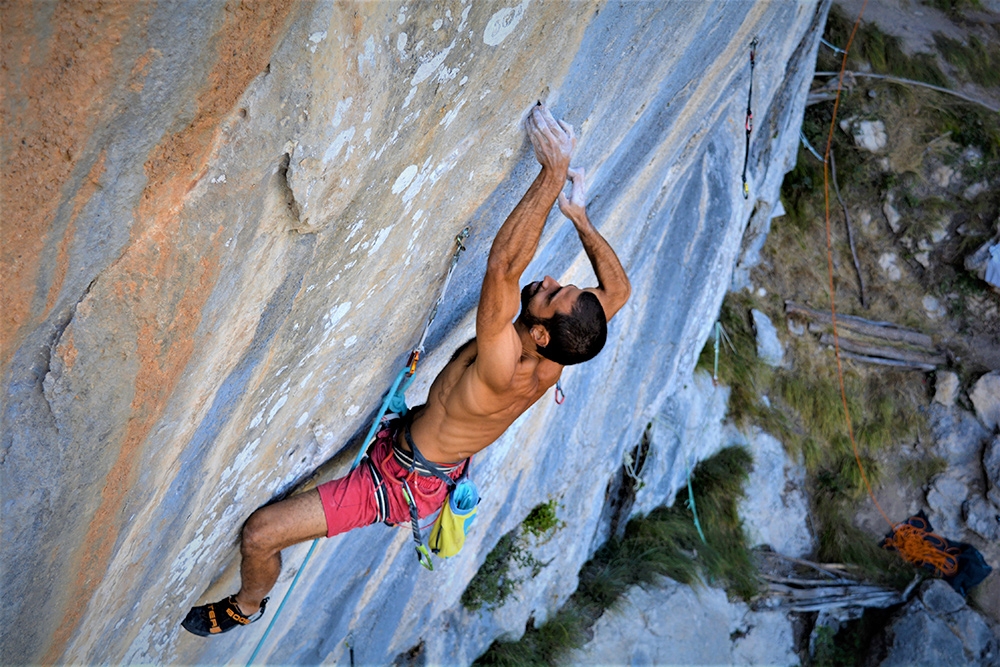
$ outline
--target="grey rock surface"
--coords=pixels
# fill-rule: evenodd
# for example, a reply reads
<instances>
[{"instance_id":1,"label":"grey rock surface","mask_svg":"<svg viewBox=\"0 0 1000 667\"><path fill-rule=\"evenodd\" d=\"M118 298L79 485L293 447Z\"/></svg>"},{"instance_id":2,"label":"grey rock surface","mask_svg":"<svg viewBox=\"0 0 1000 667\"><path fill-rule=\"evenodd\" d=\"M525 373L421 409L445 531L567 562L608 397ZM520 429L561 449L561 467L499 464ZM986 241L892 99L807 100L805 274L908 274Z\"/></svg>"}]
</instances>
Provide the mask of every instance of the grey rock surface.
<instances>
[{"instance_id":1,"label":"grey rock surface","mask_svg":"<svg viewBox=\"0 0 1000 667\"><path fill-rule=\"evenodd\" d=\"M1000 641L980 615L967 606L964 599L942 580L930 580L921 585L918 596L905 605L889 624L881 640L887 654L879 664L884 667L955 665L996 665L1000 659Z\"/></svg>"},{"instance_id":2,"label":"grey rock surface","mask_svg":"<svg viewBox=\"0 0 1000 667\"><path fill-rule=\"evenodd\" d=\"M888 141L884 123L879 120L863 120L854 118L840 120L840 127L853 138L856 146L873 153L877 153L884 149Z\"/></svg>"},{"instance_id":3,"label":"grey rock surface","mask_svg":"<svg viewBox=\"0 0 1000 667\"><path fill-rule=\"evenodd\" d=\"M934 402L939 404L947 408L953 407L959 391L959 379L957 373L950 371L936 371L934 376L935 380L935 387Z\"/></svg>"},{"instance_id":4,"label":"grey rock surface","mask_svg":"<svg viewBox=\"0 0 1000 667\"><path fill-rule=\"evenodd\" d=\"M803 557L814 549L813 538L809 529L809 502L805 492L806 472L804 464L791 459L781 442L769 434L753 429L747 439L747 446L754 458L754 466L745 488L745 495L739 505L739 514L744 520L744 526L753 546L768 544L775 552L794 557Z\"/></svg>"},{"instance_id":5,"label":"grey rock surface","mask_svg":"<svg viewBox=\"0 0 1000 667\"><path fill-rule=\"evenodd\" d=\"M993 438L984 450L983 465L987 483L987 495L994 504L1000 507L1000 435Z\"/></svg>"},{"instance_id":6,"label":"grey rock surface","mask_svg":"<svg viewBox=\"0 0 1000 667\"><path fill-rule=\"evenodd\" d=\"M961 540L966 528L970 505L966 502L970 497L972 487L978 484L982 474L982 457L988 433L974 415L956 406L948 408L935 401L928 407L929 423L933 439L932 452L947 462L948 468L932 480L926 496L928 516L936 532L954 540ZM973 518L980 514L978 505L973 505Z\"/></svg>"},{"instance_id":7,"label":"grey rock surface","mask_svg":"<svg viewBox=\"0 0 1000 667\"><path fill-rule=\"evenodd\" d=\"M766 364L773 367L778 367L782 365L784 357L784 348L778 336L776 328L766 314L756 309L751 309L751 313L756 339L757 356Z\"/></svg>"},{"instance_id":8,"label":"grey rock surface","mask_svg":"<svg viewBox=\"0 0 1000 667\"><path fill-rule=\"evenodd\" d=\"M976 415L986 428L991 431L995 430L1000 424L1000 371L993 371L982 376L976 381L970 394L970 398L976 411Z\"/></svg>"},{"instance_id":9,"label":"grey rock surface","mask_svg":"<svg viewBox=\"0 0 1000 667\"><path fill-rule=\"evenodd\" d=\"M410 401L418 404L452 351L474 334L474 310L491 240L538 170L520 121L539 97L578 130L575 164L589 169L591 217L618 252L632 280L633 298L611 325L608 348L593 362L564 372L565 406L543 399L475 462L484 504L464 554L426 572L417 566L405 531L376 526L322 542L257 659L286 664L348 662L345 638L353 634L358 663L385 663L422 642L429 663L468 663L502 633L520 633L531 614L540 622L571 594L579 567L606 536L600 520L609 479L667 403L686 383L718 310L753 212L775 209L783 176L793 165L826 2L546 3L454 0L438 3L311 3L277 0L267 3L14 3L4 17L5 48L20 56L4 87L2 378L2 653L12 663L208 663L247 660L264 624L208 641L182 633L178 624L192 604L230 594L236 587L239 527L252 510L300 485L325 461L328 475L343 473L386 389L417 339L441 284L456 233L471 226L466 252L432 332ZM498 538L551 497L571 513L543 572L525 586L517 603L491 614L465 612L457 599ZM554 211L525 280L547 274L572 283L594 281L571 227ZM755 125L747 169L751 198L741 195L749 42L763 34L753 81ZM282 597L309 547L287 548L273 602ZM697 462L691 451L676 451L669 460ZM683 478L683 469L663 467L661 478ZM674 488L650 473L650 489Z\"/></svg>"},{"instance_id":10,"label":"grey rock surface","mask_svg":"<svg viewBox=\"0 0 1000 667\"><path fill-rule=\"evenodd\" d=\"M982 496L974 495L963 504L963 516L968 527L983 538L992 542L1000 541L1000 508Z\"/></svg>"},{"instance_id":11,"label":"grey rock surface","mask_svg":"<svg viewBox=\"0 0 1000 667\"><path fill-rule=\"evenodd\" d=\"M792 624L785 613L773 611L754 612L744 602L729 602L724 591L709 587L694 588L665 579L662 587L632 588L626 593L619 607L605 612L593 628L593 638L582 648L571 653L562 664L569 665L724 665L735 664L798 665L800 660L793 650L794 638Z\"/></svg>"}]
</instances>

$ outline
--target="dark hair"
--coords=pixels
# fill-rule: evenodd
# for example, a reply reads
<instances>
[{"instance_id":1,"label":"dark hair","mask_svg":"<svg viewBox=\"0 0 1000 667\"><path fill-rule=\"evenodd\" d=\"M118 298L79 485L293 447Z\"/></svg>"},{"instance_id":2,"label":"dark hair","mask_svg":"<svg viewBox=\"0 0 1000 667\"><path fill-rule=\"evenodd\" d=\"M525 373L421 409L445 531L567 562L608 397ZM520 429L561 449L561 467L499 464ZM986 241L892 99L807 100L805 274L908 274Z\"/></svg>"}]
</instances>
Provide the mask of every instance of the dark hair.
<instances>
[{"instance_id":1,"label":"dark hair","mask_svg":"<svg viewBox=\"0 0 1000 667\"><path fill-rule=\"evenodd\" d=\"M569 314L556 313L553 317L539 322L549 331L550 339L548 346L537 348L541 355L550 360L563 365L571 365L588 361L597 355L606 343L607 335L607 319L599 298L591 292L581 292Z\"/></svg>"}]
</instances>

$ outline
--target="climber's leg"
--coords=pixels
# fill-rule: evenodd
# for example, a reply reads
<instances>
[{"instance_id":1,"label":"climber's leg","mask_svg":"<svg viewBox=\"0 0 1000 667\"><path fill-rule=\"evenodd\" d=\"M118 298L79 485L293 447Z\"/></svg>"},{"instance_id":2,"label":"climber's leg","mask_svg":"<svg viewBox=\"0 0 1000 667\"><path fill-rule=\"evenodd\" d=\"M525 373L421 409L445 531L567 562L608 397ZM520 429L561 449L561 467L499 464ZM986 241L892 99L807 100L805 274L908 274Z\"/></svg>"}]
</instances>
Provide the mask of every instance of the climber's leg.
<instances>
[{"instance_id":1,"label":"climber's leg","mask_svg":"<svg viewBox=\"0 0 1000 667\"><path fill-rule=\"evenodd\" d=\"M235 597L241 610L248 614L256 613L260 607L261 601L276 583L281 567L280 551L295 544L327 535L327 521L318 490L312 490L261 508L252 513L243 527L241 548L242 560L241 571L242 587Z\"/></svg>"}]
</instances>

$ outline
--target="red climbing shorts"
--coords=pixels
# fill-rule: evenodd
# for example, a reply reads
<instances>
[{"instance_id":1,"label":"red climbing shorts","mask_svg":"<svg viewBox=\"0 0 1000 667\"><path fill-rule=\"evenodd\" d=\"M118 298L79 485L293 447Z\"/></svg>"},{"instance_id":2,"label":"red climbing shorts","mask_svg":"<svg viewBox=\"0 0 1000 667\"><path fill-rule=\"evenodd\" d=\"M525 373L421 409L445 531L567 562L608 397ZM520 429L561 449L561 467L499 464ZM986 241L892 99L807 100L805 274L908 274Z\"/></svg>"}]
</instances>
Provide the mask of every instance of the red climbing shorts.
<instances>
[{"instance_id":1,"label":"red climbing shorts","mask_svg":"<svg viewBox=\"0 0 1000 667\"><path fill-rule=\"evenodd\" d=\"M410 523L409 507L403 494L401 479L406 479L413 494L419 517L423 519L441 508L447 496L448 490L445 484L436 477L421 475L416 472L408 473L393 454L393 445L397 432L398 421L379 431L368 452L371 463L383 479L388 501L384 516L380 516L372 471L368 462L363 462L347 476L319 485L318 490L326 517L329 537L381 521L391 524ZM459 466L448 476L459 479L464 466Z\"/></svg>"}]
</instances>

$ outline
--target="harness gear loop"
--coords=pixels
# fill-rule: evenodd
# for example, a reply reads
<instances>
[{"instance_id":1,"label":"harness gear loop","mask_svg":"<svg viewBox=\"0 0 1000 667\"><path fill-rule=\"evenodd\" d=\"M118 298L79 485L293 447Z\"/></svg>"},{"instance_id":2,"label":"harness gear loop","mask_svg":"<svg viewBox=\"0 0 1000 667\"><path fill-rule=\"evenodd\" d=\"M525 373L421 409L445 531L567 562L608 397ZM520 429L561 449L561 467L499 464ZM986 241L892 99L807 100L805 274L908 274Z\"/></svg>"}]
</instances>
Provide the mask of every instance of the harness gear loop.
<instances>
[{"instance_id":1,"label":"harness gear loop","mask_svg":"<svg viewBox=\"0 0 1000 667\"><path fill-rule=\"evenodd\" d=\"M561 405L565 402L566 395L561 386L561 381L557 380L555 387L555 392L554 399L557 405Z\"/></svg>"},{"instance_id":2,"label":"harness gear loop","mask_svg":"<svg viewBox=\"0 0 1000 667\"><path fill-rule=\"evenodd\" d=\"M752 101L753 79L753 74L756 62L756 50L759 42L756 36L750 44L750 80L745 121L746 141L745 156L742 175L743 193L744 199L749 199L749 186L747 180L747 171L750 147L750 140L753 127Z\"/></svg>"}]
</instances>

